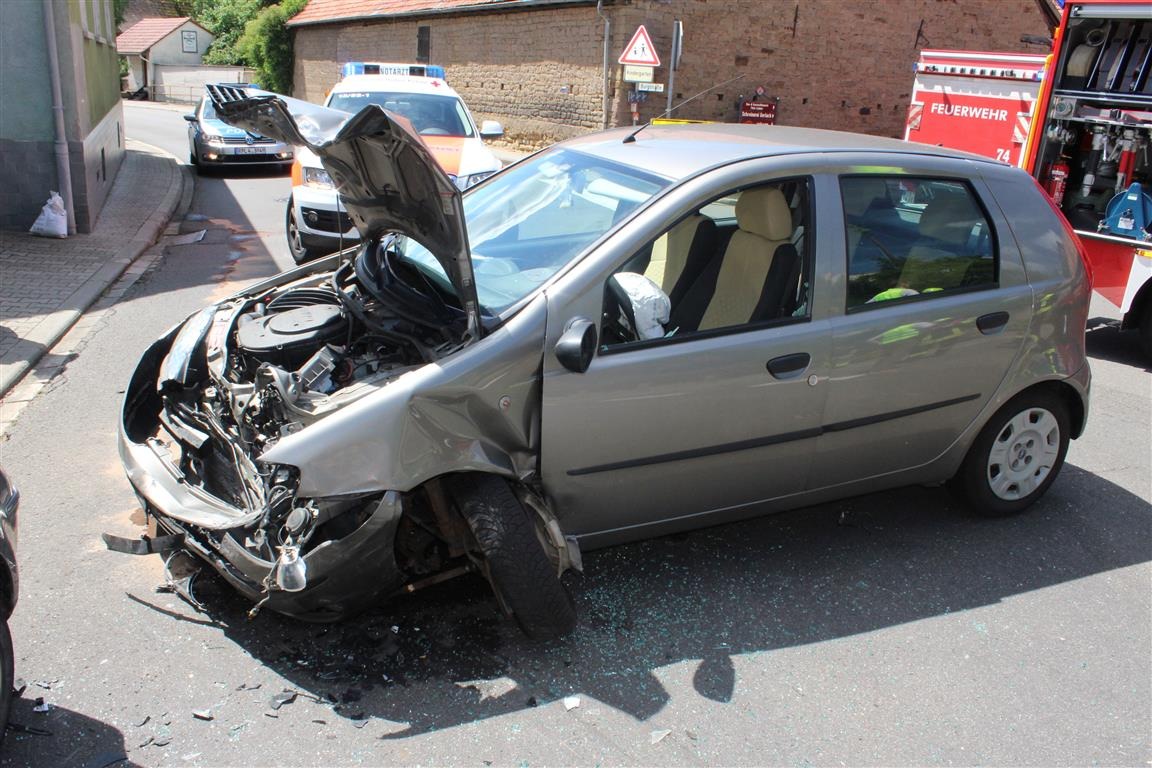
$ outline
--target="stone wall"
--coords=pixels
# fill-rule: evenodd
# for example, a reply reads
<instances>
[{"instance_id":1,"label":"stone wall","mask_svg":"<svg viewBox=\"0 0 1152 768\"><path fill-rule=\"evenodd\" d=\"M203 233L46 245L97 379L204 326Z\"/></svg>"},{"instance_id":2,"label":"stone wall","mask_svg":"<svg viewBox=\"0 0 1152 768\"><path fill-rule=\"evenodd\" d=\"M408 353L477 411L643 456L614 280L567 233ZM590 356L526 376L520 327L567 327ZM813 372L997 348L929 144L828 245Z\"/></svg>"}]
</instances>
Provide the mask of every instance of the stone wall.
<instances>
[{"instance_id":1,"label":"stone wall","mask_svg":"<svg viewBox=\"0 0 1152 768\"><path fill-rule=\"evenodd\" d=\"M1044 53L1045 46L1020 42L1023 35L1047 37L1049 30L1038 0L887 0L875 3L822 0L623 0L604 4L611 23L609 125L631 123L627 96L632 87L620 81L621 67L615 62L639 24L646 24L665 67L656 69L656 81L667 83L672 24L676 18L684 21L684 54L676 78L674 103L739 75L743 78L708 93L674 113L678 118L735 121L737 98L763 86L767 96L779 97L778 123L901 136L919 50L927 47ZM340 62L353 60L416 61L417 27L431 28L431 62L447 67L448 78L479 119L500 119L513 142L532 147L603 126L603 25L593 4L507 12L478 12L297 27L296 32L295 96L321 102L337 78ZM660 114L666 106L666 95L652 94L639 111L641 122Z\"/></svg>"}]
</instances>

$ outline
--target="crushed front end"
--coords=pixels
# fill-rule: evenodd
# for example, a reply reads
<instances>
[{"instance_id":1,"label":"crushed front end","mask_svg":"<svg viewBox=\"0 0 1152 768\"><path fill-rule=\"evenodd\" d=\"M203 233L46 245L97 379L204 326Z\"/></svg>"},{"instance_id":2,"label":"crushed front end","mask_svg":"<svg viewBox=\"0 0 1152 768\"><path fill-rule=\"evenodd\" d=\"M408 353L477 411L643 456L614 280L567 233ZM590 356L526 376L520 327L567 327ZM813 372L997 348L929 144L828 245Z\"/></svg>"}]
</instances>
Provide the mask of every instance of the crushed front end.
<instances>
[{"instance_id":1,"label":"crushed front end","mask_svg":"<svg viewBox=\"0 0 1152 768\"><path fill-rule=\"evenodd\" d=\"M397 565L396 532L432 515L424 491L405 493L380 489L324 497L300 495L301 467L262 461L264 452L353 403L369 398L403 374L462 348L463 315L415 323L365 289L350 262L335 269L280 279L280 284L254 290L200 311L155 342L144 354L126 392L120 427L120 454L130 481L171 546L180 545L209 563L248 598L279 612L316 621L342 617L444 565L449 557L417 558L400 552L408 567Z\"/></svg>"}]
</instances>

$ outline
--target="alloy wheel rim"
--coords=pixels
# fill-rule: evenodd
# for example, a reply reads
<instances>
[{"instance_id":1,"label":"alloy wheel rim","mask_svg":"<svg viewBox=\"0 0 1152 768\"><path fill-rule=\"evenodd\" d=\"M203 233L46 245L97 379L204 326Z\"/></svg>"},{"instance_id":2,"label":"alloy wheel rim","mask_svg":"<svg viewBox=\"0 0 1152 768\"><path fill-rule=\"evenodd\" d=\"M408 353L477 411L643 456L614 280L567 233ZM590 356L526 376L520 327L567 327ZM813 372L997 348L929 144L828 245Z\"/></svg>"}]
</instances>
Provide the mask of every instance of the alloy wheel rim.
<instances>
[{"instance_id":1,"label":"alloy wheel rim","mask_svg":"<svg viewBox=\"0 0 1152 768\"><path fill-rule=\"evenodd\" d=\"M1061 436L1059 423L1051 412L1043 408L1036 407L1023 410L1006 423L993 442L986 466L986 480L995 497L1008 501L1015 501L1026 497L1037 489L1051 473L1058 457Z\"/></svg>"}]
</instances>

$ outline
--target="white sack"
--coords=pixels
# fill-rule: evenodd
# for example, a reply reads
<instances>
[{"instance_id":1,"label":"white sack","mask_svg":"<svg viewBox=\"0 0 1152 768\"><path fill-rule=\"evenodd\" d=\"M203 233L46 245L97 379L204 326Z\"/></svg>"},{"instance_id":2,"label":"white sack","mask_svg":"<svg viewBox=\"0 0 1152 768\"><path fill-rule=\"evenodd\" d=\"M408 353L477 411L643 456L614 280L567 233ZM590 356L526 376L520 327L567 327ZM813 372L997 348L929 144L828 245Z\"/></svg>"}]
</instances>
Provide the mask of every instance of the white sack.
<instances>
[{"instance_id":1,"label":"white sack","mask_svg":"<svg viewBox=\"0 0 1152 768\"><path fill-rule=\"evenodd\" d=\"M30 230L30 234L48 237L67 238L67 215L61 198L57 192L52 191L48 200Z\"/></svg>"},{"instance_id":2,"label":"white sack","mask_svg":"<svg viewBox=\"0 0 1152 768\"><path fill-rule=\"evenodd\" d=\"M628 296L632 306L637 326L636 331L641 340L661 338L665 335L664 324L669 321L671 303L669 298L658 285L644 275L630 272L622 272L612 276Z\"/></svg>"}]
</instances>

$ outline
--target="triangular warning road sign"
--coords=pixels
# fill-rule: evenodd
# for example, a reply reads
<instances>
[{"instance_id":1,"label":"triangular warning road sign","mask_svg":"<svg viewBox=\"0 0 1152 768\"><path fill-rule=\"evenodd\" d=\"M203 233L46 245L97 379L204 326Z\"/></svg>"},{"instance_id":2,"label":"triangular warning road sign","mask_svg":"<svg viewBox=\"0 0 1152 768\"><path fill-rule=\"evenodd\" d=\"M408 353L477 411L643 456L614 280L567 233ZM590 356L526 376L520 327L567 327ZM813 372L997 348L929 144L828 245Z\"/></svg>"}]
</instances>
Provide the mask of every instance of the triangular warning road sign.
<instances>
[{"instance_id":1,"label":"triangular warning road sign","mask_svg":"<svg viewBox=\"0 0 1152 768\"><path fill-rule=\"evenodd\" d=\"M631 40L618 60L619 63L628 65L649 66L655 67L660 66L660 60L644 25L640 25Z\"/></svg>"}]
</instances>

